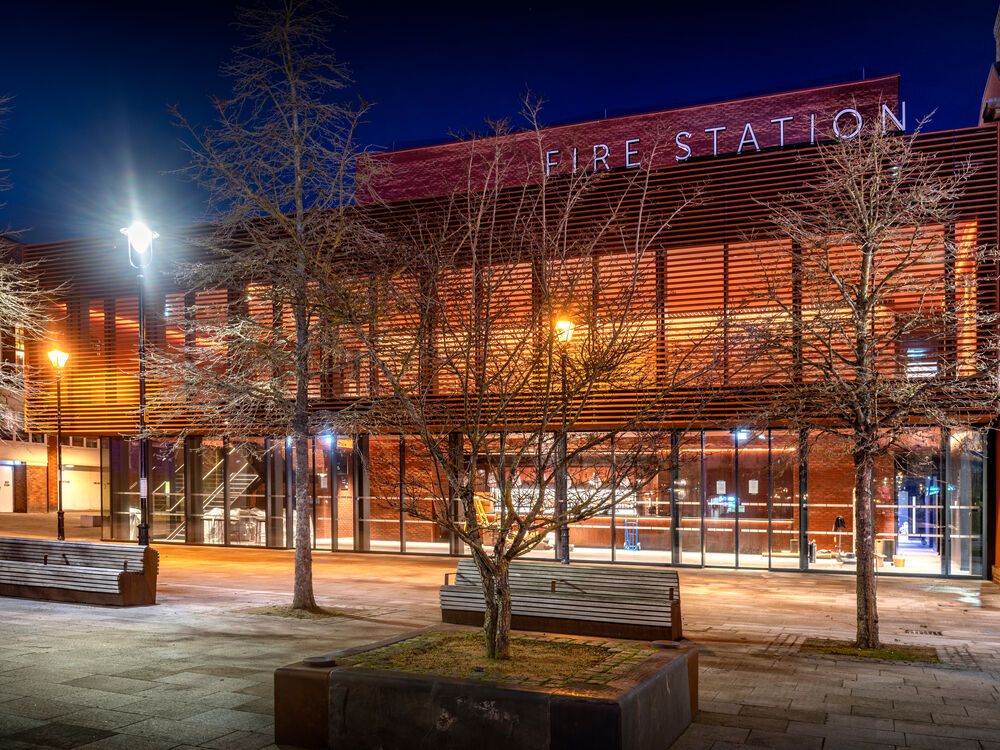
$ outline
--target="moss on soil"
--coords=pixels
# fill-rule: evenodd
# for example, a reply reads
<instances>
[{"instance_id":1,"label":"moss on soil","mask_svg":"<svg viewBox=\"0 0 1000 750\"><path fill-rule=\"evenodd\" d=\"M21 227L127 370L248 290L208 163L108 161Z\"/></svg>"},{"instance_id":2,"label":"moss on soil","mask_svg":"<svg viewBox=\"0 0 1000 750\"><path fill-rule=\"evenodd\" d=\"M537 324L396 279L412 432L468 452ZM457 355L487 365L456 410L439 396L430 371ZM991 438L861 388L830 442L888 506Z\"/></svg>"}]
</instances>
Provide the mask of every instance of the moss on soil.
<instances>
[{"instance_id":1,"label":"moss on soil","mask_svg":"<svg viewBox=\"0 0 1000 750\"><path fill-rule=\"evenodd\" d=\"M499 661L487 658L482 634L471 632L433 632L343 659L338 659L338 663L371 669L426 673L455 678L515 682L543 682L554 685L576 678L608 660L615 653L608 647L569 640L519 637L512 638L510 659Z\"/></svg>"},{"instance_id":2,"label":"moss on soil","mask_svg":"<svg viewBox=\"0 0 1000 750\"><path fill-rule=\"evenodd\" d=\"M889 645L883 644L881 648L875 649L860 649L851 641L840 641L814 638L805 640L800 650L816 653L888 661L898 661L936 663L940 662L936 649L924 646L914 646L898 644Z\"/></svg>"},{"instance_id":3,"label":"moss on soil","mask_svg":"<svg viewBox=\"0 0 1000 750\"><path fill-rule=\"evenodd\" d=\"M344 616L343 613L330 609L319 607L315 609L294 609L290 606L278 605L271 605L240 610L244 613L249 614L273 616L304 620L317 620Z\"/></svg>"}]
</instances>

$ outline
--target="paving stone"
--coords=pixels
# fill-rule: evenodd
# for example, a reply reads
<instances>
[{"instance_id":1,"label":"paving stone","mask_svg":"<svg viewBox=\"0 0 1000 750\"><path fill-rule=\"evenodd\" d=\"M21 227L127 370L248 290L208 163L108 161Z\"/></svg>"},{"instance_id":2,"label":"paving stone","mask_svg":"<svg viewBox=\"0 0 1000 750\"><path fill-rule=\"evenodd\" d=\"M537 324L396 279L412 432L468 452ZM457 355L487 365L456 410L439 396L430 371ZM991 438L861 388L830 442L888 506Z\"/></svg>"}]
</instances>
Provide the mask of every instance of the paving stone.
<instances>
[{"instance_id":1,"label":"paving stone","mask_svg":"<svg viewBox=\"0 0 1000 750\"><path fill-rule=\"evenodd\" d=\"M180 747L174 740L141 737L123 734L115 734L89 744L81 746L80 750L176 750Z\"/></svg>"},{"instance_id":2,"label":"paving stone","mask_svg":"<svg viewBox=\"0 0 1000 750\"><path fill-rule=\"evenodd\" d=\"M904 734L899 731L892 731L868 729L854 729L846 727L826 724L821 725L802 722L789 722L788 733L818 737L890 744L903 744Z\"/></svg>"},{"instance_id":3,"label":"paving stone","mask_svg":"<svg viewBox=\"0 0 1000 750\"><path fill-rule=\"evenodd\" d=\"M88 708L81 709L77 706L75 711L59 718L62 721L68 723L113 731L142 719L139 715L110 709Z\"/></svg>"},{"instance_id":4,"label":"paving stone","mask_svg":"<svg viewBox=\"0 0 1000 750\"><path fill-rule=\"evenodd\" d=\"M164 739L172 739L176 744L185 743L198 745L233 732L231 728L203 723L191 723L167 719L151 718L123 727L120 731L125 734Z\"/></svg>"},{"instance_id":5,"label":"paving stone","mask_svg":"<svg viewBox=\"0 0 1000 750\"><path fill-rule=\"evenodd\" d=\"M698 723L753 729L763 729L783 732L787 727L788 722L784 719L740 714L718 714L699 711L697 718Z\"/></svg>"},{"instance_id":6,"label":"paving stone","mask_svg":"<svg viewBox=\"0 0 1000 750\"><path fill-rule=\"evenodd\" d=\"M846 715L842 714L830 714L827 719L826 724L830 726L842 726L862 730L883 730L890 731L896 728L893 719L889 718L866 716L861 716L853 714Z\"/></svg>"},{"instance_id":7,"label":"paving stone","mask_svg":"<svg viewBox=\"0 0 1000 750\"><path fill-rule=\"evenodd\" d=\"M996 742L1000 740L1000 729L983 726L980 719L971 719L969 724L963 726L950 724L934 724L911 722L897 720L895 724L897 731L922 735L936 736L940 738L946 738L949 745L952 739L963 739L984 740ZM944 742L943 739L938 740Z\"/></svg>"},{"instance_id":8,"label":"paving stone","mask_svg":"<svg viewBox=\"0 0 1000 750\"><path fill-rule=\"evenodd\" d=\"M257 681L239 678L211 675L193 671L186 671L165 676L157 681L169 684L195 687L200 689L233 692L256 686Z\"/></svg>"},{"instance_id":9,"label":"paving stone","mask_svg":"<svg viewBox=\"0 0 1000 750\"><path fill-rule=\"evenodd\" d=\"M712 747L715 742L724 741L735 743L741 743L746 740L750 733L748 729L698 724L694 722L670 750L706 750Z\"/></svg>"},{"instance_id":10,"label":"paving stone","mask_svg":"<svg viewBox=\"0 0 1000 750\"><path fill-rule=\"evenodd\" d=\"M63 749L76 748L110 736L112 733L104 730L56 722L44 724L10 735L11 739Z\"/></svg>"},{"instance_id":11,"label":"paving stone","mask_svg":"<svg viewBox=\"0 0 1000 750\"><path fill-rule=\"evenodd\" d=\"M699 709L705 712L721 714L737 714L741 713L742 705L736 702L724 702L716 700L699 700Z\"/></svg>"},{"instance_id":12,"label":"paving stone","mask_svg":"<svg viewBox=\"0 0 1000 750\"><path fill-rule=\"evenodd\" d=\"M111 675L92 675L64 682L65 685L128 695L132 695L156 686L155 682L148 680L139 680Z\"/></svg>"},{"instance_id":13,"label":"paving stone","mask_svg":"<svg viewBox=\"0 0 1000 750\"><path fill-rule=\"evenodd\" d=\"M210 688L168 684L161 683L155 687L138 694L139 698L152 698L166 700L180 700L188 702L197 702L209 707L222 708L234 708L254 700L254 696L250 694L219 691Z\"/></svg>"},{"instance_id":14,"label":"paving stone","mask_svg":"<svg viewBox=\"0 0 1000 750\"><path fill-rule=\"evenodd\" d=\"M218 750L259 750L273 744L273 731L266 734L257 732L235 731L231 733L205 743L201 746Z\"/></svg>"},{"instance_id":15,"label":"paving stone","mask_svg":"<svg viewBox=\"0 0 1000 750\"><path fill-rule=\"evenodd\" d=\"M23 717L5 714L0 714L0 737L8 737L21 731L41 726L47 722Z\"/></svg>"},{"instance_id":16,"label":"paving stone","mask_svg":"<svg viewBox=\"0 0 1000 750\"><path fill-rule=\"evenodd\" d=\"M858 716L865 716L888 719L897 719L921 722L933 722L932 714L928 710L900 708L891 708L864 706L851 706L851 714ZM961 719L966 717L957 717Z\"/></svg>"},{"instance_id":17,"label":"paving stone","mask_svg":"<svg viewBox=\"0 0 1000 750\"><path fill-rule=\"evenodd\" d=\"M90 689L54 683L27 683L19 687L28 695L56 700L86 706L105 708L118 708L140 700L137 696Z\"/></svg>"},{"instance_id":18,"label":"paving stone","mask_svg":"<svg viewBox=\"0 0 1000 750\"><path fill-rule=\"evenodd\" d=\"M811 723L825 723L828 714L820 710L811 710L791 708L787 709L747 705L743 705L740 709L740 714L753 716L776 717L791 721L797 721Z\"/></svg>"},{"instance_id":19,"label":"paving stone","mask_svg":"<svg viewBox=\"0 0 1000 750\"><path fill-rule=\"evenodd\" d=\"M196 722L201 722L230 728L234 730L254 731L270 725L273 721L271 717L256 713L220 708L216 708L190 717L185 721Z\"/></svg>"},{"instance_id":20,"label":"paving stone","mask_svg":"<svg viewBox=\"0 0 1000 750\"><path fill-rule=\"evenodd\" d=\"M746 742L747 746L770 748L774 750L819 750L825 745L822 738L805 737L766 731L753 728Z\"/></svg>"},{"instance_id":21,"label":"paving stone","mask_svg":"<svg viewBox=\"0 0 1000 750\"><path fill-rule=\"evenodd\" d=\"M250 712L262 714L269 716L273 716L274 710L274 698L257 698L247 703L239 704L239 710L245 712Z\"/></svg>"},{"instance_id":22,"label":"paving stone","mask_svg":"<svg viewBox=\"0 0 1000 750\"><path fill-rule=\"evenodd\" d=\"M0 712L40 720L49 720L79 710L79 705L64 702L50 699L35 697L24 697L0 703Z\"/></svg>"},{"instance_id":23,"label":"paving stone","mask_svg":"<svg viewBox=\"0 0 1000 750\"><path fill-rule=\"evenodd\" d=\"M152 717L172 719L185 719L195 714L203 712L207 706L202 704L170 699L154 698L143 698L138 701L123 707L119 710L141 717Z\"/></svg>"},{"instance_id":24,"label":"paving stone","mask_svg":"<svg viewBox=\"0 0 1000 750\"><path fill-rule=\"evenodd\" d=\"M273 698L274 694L274 688L273 675L266 682L236 691L238 692L265 698Z\"/></svg>"},{"instance_id":25,"label":"paving stone","mask_svg":"<svg viewBox=\"0 0 1000 750\"><path fill-rule=\"evenodd\" d=\"M924 748L928 750L981 750L981 746L979 742L971 739L961 738L950 738L945 741L941 736L933 735L925 735L914 733L907 733L905 739L905 747L910 748Z\"/></svg>"}]
</instances>

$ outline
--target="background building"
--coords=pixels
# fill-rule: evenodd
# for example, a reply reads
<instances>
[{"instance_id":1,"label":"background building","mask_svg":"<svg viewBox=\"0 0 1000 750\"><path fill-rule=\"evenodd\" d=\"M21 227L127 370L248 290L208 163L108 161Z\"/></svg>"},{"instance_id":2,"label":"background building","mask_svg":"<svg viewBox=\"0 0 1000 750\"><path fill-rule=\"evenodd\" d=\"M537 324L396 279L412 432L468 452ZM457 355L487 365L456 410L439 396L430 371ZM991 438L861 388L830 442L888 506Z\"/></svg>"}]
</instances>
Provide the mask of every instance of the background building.
<instances>
[{"instance_id":1,"label":"background building","mask_svg":"<svg viewBox=\"0 0 1000 750\"><path fill-rule=\"evenodd\" d=\"M762 249L746 237L764 218L759 199L796 190L809 170L812 143L830 129L848 134L867 117L897 127L908 123L895 76L755 98L563 126L547 130L546 167L555 173L583 169L629 170L644 159L656 159L657 177L675 188L706 186L705 202L675 222L646 281L657 306L650 323L669 341L672 330L696 328L707 309L729 309L744 287L754 284L752 262ZM733 427L742 405L722 400L690 430L687 419L660 423L664 451L676 451L682 460L612 512L572 528L573 559L798 570L851 570L846 552L853 548L851 458L835 440L821 440L805 455L798 435L776 427L763 429ZM46 284L66 285L50 338L70 355L63 383L63 433L100 457L71 459L99 470L104 538L135 540L138 517L138 445L126 436L136 433L138 314L135 275L109 240L28 246L25 259L42 262ZM982 431L959 435L917 424L908 438L877 466L877 544L886 572L987 577L996 552L997 481L992 414L982 415ZM291 545L291 451L280 434L240 440L206 433L175 444L164 440L153 446L152 537L155 541L283 547ZM314 544L318 549L459 553L462 547L429 520L410 517L399 507L400 490L430 470L430 458L406 435L325 435L315 437L311 450ZM939 230L957 237L960 246L997 243L998 185L998 125L987 121L980 127L922 135L919 147L947 166L971 158L979 169L958 206L961 221ZM469 147L461 142L383 154L392 169L379 191L395 221L403 221L416 203L457 190ZM186 294L172 285L169 264L194 252L180 238L166 238L157 249L158 272L146 286L148 340L188 345L180 324L191 309L219 307L246 290L212 290ZM337 381L314 383L314 403L329 408L366 394L374 375L359 368ZM953 274L977 294L977 304L995 311L998 290L975 284L976 270L942 252L936 272ZM31 433L53 433L56 419L54 389L25 405ZM568 492L582 491L594 474L613 467L613 456L595 451L570 472ZM911 342L913 378L937 356L961 356L958 350L935 352L917 340ZM27 347L27 360L45 373L45 345ZM67 507L90 503L74 487L67 491ZM516 291L531 305L531 286ZM649 356L666 357L667 346Z\"/></svg>"}]
</instances>

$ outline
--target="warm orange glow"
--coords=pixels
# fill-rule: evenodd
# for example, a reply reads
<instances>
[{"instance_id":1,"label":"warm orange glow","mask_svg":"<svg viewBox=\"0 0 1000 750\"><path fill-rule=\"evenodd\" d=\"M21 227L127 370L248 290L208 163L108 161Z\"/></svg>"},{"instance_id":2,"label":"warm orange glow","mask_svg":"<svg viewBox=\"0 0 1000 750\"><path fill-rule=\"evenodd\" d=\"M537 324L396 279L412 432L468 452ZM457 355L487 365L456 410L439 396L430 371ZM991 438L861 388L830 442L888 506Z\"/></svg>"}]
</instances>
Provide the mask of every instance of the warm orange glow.
<instances>
[{"instance_id":1,"label":"warm orange glow","mask_svg":"<svg viewBox=\"0 0 1000 750\"><path fill-rule=\"evenodd\" d=\"M574 330L574 323L568 319L560 319L555 322L554 328L555 327L556 336L562 343L568 343L572 338Z\"/></svg>"},{"instance_id":2,"label":"warm orange glow","mask_svg":"<svg viewBox=\"0 0 1000 750\"><path fill-rule=\"evenodd\" d=\"M69 357L68 353L55 349L54 349L48 352L48 358L53 366L61 370L65 365Z\"/></svg>"}]
</instances>

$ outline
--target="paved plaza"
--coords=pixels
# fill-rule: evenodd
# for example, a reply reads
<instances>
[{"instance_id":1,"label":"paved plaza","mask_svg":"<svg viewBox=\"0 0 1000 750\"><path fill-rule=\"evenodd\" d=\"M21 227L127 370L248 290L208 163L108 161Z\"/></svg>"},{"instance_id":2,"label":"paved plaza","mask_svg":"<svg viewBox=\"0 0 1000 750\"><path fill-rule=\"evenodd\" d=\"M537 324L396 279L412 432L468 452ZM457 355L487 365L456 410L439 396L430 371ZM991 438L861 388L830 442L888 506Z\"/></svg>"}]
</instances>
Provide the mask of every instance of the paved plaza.
<instances>
[{"instance_id":1,"label":"paved plaza","mask_svg":"<svg viewBox=\"0 0 1000 750\"><path fill-rule=\"evenodd\" d=\"M315 557L316 592L321 604L344 612L342 617L308 622L248 613L248 609L290 600L292 555L286 551L160 546L161 572L157 607L125 609L0 599L0 748L118 748L134 750L200 747L250 749L272 746L272 669L299 658L376 640L438 621L437 588L455 563L447 558L317 553ZM701 645L701 712L675 748L927 748L1000 750L1000 588L988 582L905 578L880 580L883 640L936 647L943 663L935 666L883 663L799 652L803 638L817 636L848 639L852 636L853 580L846 576L698 570L682 570L685 635ZM0 518L0 534L45 533L47 519L18 519L16 529L5 515ZM88 534L69 523L73 534Z\"/></svg>"}]
</instances>

